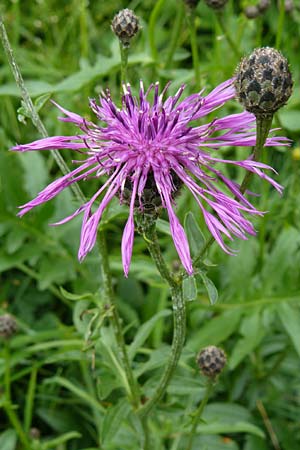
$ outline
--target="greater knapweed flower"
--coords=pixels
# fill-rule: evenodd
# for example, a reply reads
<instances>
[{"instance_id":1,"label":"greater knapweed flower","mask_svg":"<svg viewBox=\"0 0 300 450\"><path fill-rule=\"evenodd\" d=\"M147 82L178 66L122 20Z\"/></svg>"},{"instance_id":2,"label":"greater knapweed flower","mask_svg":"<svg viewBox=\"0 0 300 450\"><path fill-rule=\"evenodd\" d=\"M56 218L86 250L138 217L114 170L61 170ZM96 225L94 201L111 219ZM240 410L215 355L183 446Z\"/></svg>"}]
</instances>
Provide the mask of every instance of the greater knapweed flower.
<instances>
[{"instance_id":1,"label":"greater knapweed flower","mask_svg":"<svg viewBox=\"0 0 300 450\"><path fill-rule=\"evenodd\" d=\"M204 124L195 123L236 95L232 78L217 87L208 96L203 96L202 92L191 95L179 102L184 86L173 96L165 97L168 85L159 94L159 84L151 85L145 93L142 81L138 96L133 95L129 84L123 86L122 108L118 108L111 98L109 91L101 95L99 102L91 99L90 106L100 123L96 124L57 105L65 115L61 120L74 123L81 131L80 135L48 137L28 144L14 146L13 151L28 151L58 149L69 149L84 155L82 160L73 161L78 167L55 181L38 194L36 198L22 206L18 215L22 216L33 208L50 200L73 183L105 175L107 179L87 202L82 205L70 216L55 224L63 224L83 212L82 226L78 258L82 260L95 244L98 226L104 210L115 195L124 203L124 194L130 187L129 215L122 237L122 256L124 271L127 277L131 259L134 235L134 215L136 208L144 212L145 192L150 187L159 199L158 207L165 209L169 217L170 228L176 250L187 273L192 274L193 270L187 237L173 209L175 192L179 184L184 184L195 198L212 235L225 252L234 253L223 241L223 235L232 240L234 236L243 239L256 233L250 221L243 216L247 214L262 215L239 190L239 184L226 177L221 170L222 164L234 165L255 173L269 182L281 193L282 188L263 171L270 166L248 158L242 161L226 160L216 155L222 147L255 145L255 116L246 112L215 119ZM285 138L270 137L266 142L266 146L286 144Z\"/></svg>"}]
</instances>

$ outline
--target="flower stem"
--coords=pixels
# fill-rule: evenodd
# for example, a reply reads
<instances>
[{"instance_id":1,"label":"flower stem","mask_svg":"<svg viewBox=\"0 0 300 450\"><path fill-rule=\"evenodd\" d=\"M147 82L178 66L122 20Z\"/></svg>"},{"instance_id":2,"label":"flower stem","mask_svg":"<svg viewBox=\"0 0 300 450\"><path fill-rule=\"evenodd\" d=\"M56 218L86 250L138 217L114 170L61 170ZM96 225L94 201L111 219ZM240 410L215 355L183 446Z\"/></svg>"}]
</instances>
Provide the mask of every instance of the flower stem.
<instances>
[{"instance_id":1,"label":"flower stem","mask_svg":"<svg viewBox=\"0 0 300 450\"><path fill-rule=\"evenodd\" d=\"M205 395L200 404L194 415L194 417L192 423L192 428L189 437L188 443L186 449L187 450L191 450L192 448L193 441L196 433L197 426L200 420L205 407L213 390L214 384L214 380L209 380L209 381L206 388Z\"/></svg>"},{"instance_id":2,"label":"flower stem","mask_svg":"<svg viewBox=\"0 0 300 450\"><path fill-rule=\"evenodd\" d=\"M177 9L176 17L170 41L170 43L167 54L165 65L166 69L171 67L174 55L178 42L179 39L181 35L181 31L183 22L184 12L184 6L183 1L179 2L176 9Z\"/></svg>"},{"instance_id":3,"label":"flower stem","mask_svg":"<svg viewBox=\"0 0 300 450\"><path fill-rule=\"evenodd\" d=\"M176 368L179 360L184 343L186 328L186 311L185 304L182 293L182 283L171 275L163 258L156 233L155 224L154 224L143 232L148 246L149 251L163 279L169 284L171 291L173 314L173 320L174 324L171 354L165 370L152 398L148 400L146 404L139 409L138 413L142 419L149 414L154 406L159 402L164 394Z\"/></svg>"},{"instance_id":4,"label":"flower stem","mask_svg":"<svg viewBox=\"0 0 300 450\"><path fill-rule=\"evenodd\" d=\"M136 381L134 378L127 352L122 329L119 313L118 312L112 287L111 271L110 270L106 242L103 232L99 230L98 235L98 246L101 259L103 291L105 301L112 307L112 314L111 319L118 346L120 350L120 354L130 391L130 401L135 408L139 407L140 399L138 386Z\"/></svg>"},{"instance_id":5,"label":"flower stem","mask_svg":"<svg viewBox=\"0 0 300 450\"><path fill-rule=\"evenodd\" d=\"M119 44L120 46L121 66L121 94L122 92L122 85L127 83L128 79L127 77L128 59L129 47L124 46L120 40Z\"/></svg>"},{"instance_id":6,"label":"flower stem","mask_svg":"<svg viewBox=\"0 0 300 450\"><path fill-rule=\"evenodd\" d=\"M20 441L24 447L24 450L30 450L30 444L29 440L15 411L11 401L11 387L10 364L10 356L9 343L5 343L4 350L5 369L4 378L5 401L2 404L3 407L8 417L18 436Z\"/></svg>"},{"instance_id":7,"label":"flower stem","mask_svg":"<svg viewBox=\"0 0 300 450\"><path fill-rule=\"evenodd\" d=\"M252 160L257 161L260 159L262 151L271 127L273 115L265 117L257 116L256 119L256 144L254 148ZM252 172L247 172L243 180L240 188L240 192L244 194L252 178L253 174Z\"/></svg>"},{"instance_id":8,"label":"flower stem","mask_svg":"<svg viewBox=\"0 0 300 450\"><path fill-rule=\"evenodd\" d=\"M23 100L26 110L32 121L32 122L39 132L43 137L47 137L48 134L44 125L40 118L38 113L33 103L28 91L26 87L20 70L16 61L14 57L13 51L9 41L2 17L0 15L0 36L3 46L6 55L8 60L14 77L17 85L21 92L21 96ZM50 151L61 171L64 175L70 172L69 168L57 150L52 150ZM78 185L74 183L70 187L78 201L82 201L84 197Z\"/></svg>"},{"instance_id":9,"label":"flower stem","mask_svg":"<svg viewBox=\"0 0 300 450\"><path fill-rule=\"evenodd\" d=\"M279 14L277 28L276 39L275 48L279 49L281 44L282 38L283 29L285 14L285 0L280 0L279 5Z\"/></svg>"},{"instance_id":10,"label":"flower stem","mask_svg":"<svg viewBox=\"0 0 300 450\"><path fill-rule=\"evenodd\" d=\"M193 65L195 76L195 81L196 89L200 89L200 69L198 49L197 43L197 39L195 21L196 15L191 13L193 12L188 12L187 17L188 24L190 35L190 39L192 54Z\"/></svg>"},{"instance_id":11,"label":"flower stem","mask_svg":"<svg viewBox=\"0 0 300 450\"><path fill-rule=\"evenodd\" d=\"M223 11L218 11L220 12L216 12L216 15L218 23L230 47L237 58L240 59L240 52L234 41L231 37L227 30L224 19Z\"/></svg>"},{"instance_id":12,"label":"flower stem","mask_svg":"<svg viewBox=\"0 0 300 450\"><path fill-rule=\"evenodd\" d=\"M165 1L166 0L158 0L155 5L152 11L150 16L148 29L149 31L149 40L151 55L155 62L158 58L158 52L155 43L155 26L157 22L158 17L160 13L160 11Z\"/></svg>"}]
</instances>

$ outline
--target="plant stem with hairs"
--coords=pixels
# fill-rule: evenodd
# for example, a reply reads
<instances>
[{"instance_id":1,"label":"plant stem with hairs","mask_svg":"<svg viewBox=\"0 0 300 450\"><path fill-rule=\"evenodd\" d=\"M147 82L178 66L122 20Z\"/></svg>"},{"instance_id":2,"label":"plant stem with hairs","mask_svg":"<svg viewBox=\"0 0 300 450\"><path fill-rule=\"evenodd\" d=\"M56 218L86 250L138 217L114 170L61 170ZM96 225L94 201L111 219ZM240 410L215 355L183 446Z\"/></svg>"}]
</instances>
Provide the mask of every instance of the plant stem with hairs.
<instances>
[{"instance_id":1,"label":"plant stem with hairs","mask_svg":"<svg viewBox=\"0 0 300 450\"><path fill-rule=\"evenodd\" d=\"M188 444L187 442L186 450L191 450L192 448L193 441L196 434L197 426L198 425L205 407L206 406L210 396L213 391L214 384L214 380L209 380L206 389L204 397L201 402L194 415L192 423L192 427L191 431L189 435Z\"/></svg>"},{"instance_id":2,"label":"plant stem with hairs","mask_svg":"<svg viewBox=\"0 0 300 450\"><path fill-rule=\"evenodd\" d=\"M114 330L114 332L120 352L122 362L126 375L127 388L132 405L136 408L139 406L139 390L135 379L134 378L127 352L120 319L116 304L112 286L111 274L107 252L106 242L103 231L98 231L98 246L101 259L103 291L105 302L108 303L112 310L112 323Z\"/></svg>"},{"instance_id":3,"label":"plant stem with hairs","mask_svg":"<svg viewBox=\"0 0 300 450\"><path fill-rule=\"evenodd\" d=\"M174 277L170 272L163 258L158 241L155 225L155 222L148 227L145 227L143 231L145 240L146 240L150 254L156 265L158 270L162 277L168 284L171 290L171 294L173 313L173 320L174 324L172 345L171 350L171 354L164 372L152 398L147 401L145 405L138 410L139 416L143 418L148 415L156 404L160 401L164 394L177 366L182 350L184 344L186 328L186 310L182 292L182 280Z\"/></svg>"}]
</instances>

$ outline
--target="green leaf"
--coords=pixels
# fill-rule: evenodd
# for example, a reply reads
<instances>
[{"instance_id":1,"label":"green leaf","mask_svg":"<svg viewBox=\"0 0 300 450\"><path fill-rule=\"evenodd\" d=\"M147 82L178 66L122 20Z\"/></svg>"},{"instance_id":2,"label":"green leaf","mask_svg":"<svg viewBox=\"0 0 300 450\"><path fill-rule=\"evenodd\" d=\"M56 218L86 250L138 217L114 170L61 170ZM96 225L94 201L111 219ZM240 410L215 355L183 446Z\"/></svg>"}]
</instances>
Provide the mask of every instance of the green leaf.
<instances>
[{"instance_id":1,"label":"green leaf","mask_svg":"<svg viewBox=\"0 0 300 450\"><path fill-rule=\"evenodd\" d=\"M170 227L168 222L167 221L160 218L158 218L156 222L156 226L157 230L158 230L163 233L169 236L171 236Z\"/></svg>"},{"instance_id":2,"label":"green leaf","mask_svg":"<svg viewBox=\"0 0 300 450\"><path fill-rule=\"evenodd\" d=\"M281 321L283 325L293 344L296 351L300 358L300 319L299 321L300 316L299 305L294 306L294 307L287 303L280 303L277 307L277 311Z\"/></svg>"},{"instance_id":3,"label":"green leaf","mask_svg":"<svg viewBox=\"0 0 300 450\"><path fill-rule=\"evenodd\" d=\"M63 296L67 299L73 301L82 300L86 300L95 298L95 294L89 293L77 294L71 293L66 290L62 287L60 287L60 290Z\"/></svg>"},{"instance_id":4,"label":"green leaf","mask_svg":"<svg viewBox=\"0 0 300 450\"><path fill-rule=\"evenodd\" d=\"M121 399L116 405L109 408L107 413L104 419L102 429L102 435L103 443L110 443L121 427L122 422L126 419L131 409L131 407L127 400L128 399Z\"/></svg>"},{"instance_id":5,"label":"green leaf","mask_svg":"<svg viewBox=\"0 0 300 450\"><path fill-rule=\"evenodd\" d=\"M16 433L14 429L7 429L7 430L0 434L0 449L3 450L15 450L16 448L17 441L17 437Z\"/></svg>"},{"instance_id":6,"label":"green leaf","mask_svg":"<svg viewBox=\"0 0 300 450\"><path fill-rule=\"evenodd\" d=\"M85 403L94 408L100 412L103 413L104 409L104 407L92 396L88 393L87 394L86 390L76 385L67 379L63 377L57 376L53 376L55 377L50 378L45 381L45 384L57 384L63 387L68 390L77 397L84 401Z\"/></svg>"},{"instance_id":7,"label":"green leaf","mask_svg":"<svg viewBox=\"0 0 300 450\"><path fill-rule=\"evenodd\" d=\"M229 365L231 369L235 369L245 357L249 355L258 345L263 337L265 333L259 307L250 316L246 316L243 320L240 328L240 332L243 337L238 341L233 350L229 361Z\"/></svg>"},{"instance_id":8,"label":"green leaf","mask_svg":"<svg viewBox=\"0 0 300 450\"><path fill-rule=\"evenodd\" d=\"M37 98L36 99L34 103L36 109L39 113L40 110L45 104L49 99L51 96L51 94L47 93L42 95Z\"/></svg>"},{"instance_id":9,"label":"green leaf","mask_svg":"<svg viewBox=\"0 0 300 450\"><path fill-rule=\"evenodd\" d=\"M189 348L191 347L194 351L198 351L202 348L208 345L217 345L225 341L231 334L235 332L241 317L242 311L241 309L234 309L226 311L219 315L210 319L204 326L194 332L194 334L188 343Z\"/></svg>"},{"instance_id":10,"label":"green leaf","mask_svg":"<svg viewBox=\"0 0 300 450\"><path fill-rule=\"evenodd\" d=\"M37 152L28 152L24 153L17 153L19 161L22 166L23 170L24 183L24 187L29 196L32 197L36 196L47 184L48 180L48 172L45 160L41 154Z\"/></svg>"},{"instance_id":11,"label":"green leaf","mask_svg":"<svg viewBox=\"0 0 300 450\"><path fill-rule=\"evenodd\" d=\"M239 421L233 424L229 424L220 422L209 424L202 424L198 425L197 430L198 433L209 434L217 434L240 433L250 433L263 438L264 434L261 429L254 425L243 421Z\"/></svg>"},{"instance_id":12,"label":"green leaf","mask_svg":"<svg viewBox=\"0 0 300 450\"><path fill-rule=\"evenodd\" d=\"M68 441L72 439L80 438L81 434L76 431L71 431L62 435L41 444L41 450L53 449Z\"/></svg>"},{"instance_id":13,"label":"green leaf","mask_svg":"<svg viewBox=\"0 0 300 450\"><path fill-rule=\"evenodd\" d=\"M290 131L299 131L300 129L300 112L299 110L295 110L283 109L279 114L280 122L284 128L285 128Z\"/></svg>"},{"instance_id":14,"label":"green leaf","mask_svg":"<svg viewBox=\"0 0 300 450\"><path fill-rule=\"evenodd\" d=\"M206 241L204 236L199 227L196 221L192 212L188 212L185 216L184 222L184 226L188 239L192 256L194 257L200 254L205 245Z\"/></svg>"},{"instance_id":15,"label":"green leaf","mask_svg":"<svg viewBox=\"0 0 300 450\"><path fill-rule=\"evenodd\" d=\"M185 301L192 301L196 299L197 297L197 286L196 281L194 276L190 276L186 278L184 278L183 283L183 297Z\"/></svg>"},{"instance_id":16,"label":"green leaf","mask_svg":"<svg viewBox=\"0 0 300 450\"><path fill-rule=\"evenodd\" d=\"M213 305L214 304L218 301L218 292L216 287L213 282L209 279L205 273L201 271L199 274L207 291L210 303Z\"/></svg>"},{"instance_id":17,"label":"green leaf","mask_svg":"<svg viewBox=\"0 0 300 450\"><path fill-rule=\"evenodd\" d=\"M168 310L162 310L156 314L149 320L142 325L136 335L128 350L128 355L131 360L133 359L136 354L138 350L144 343L151 333L156 324L160 319L171 315L171 312Z\"/></svg>"}]
</instances>

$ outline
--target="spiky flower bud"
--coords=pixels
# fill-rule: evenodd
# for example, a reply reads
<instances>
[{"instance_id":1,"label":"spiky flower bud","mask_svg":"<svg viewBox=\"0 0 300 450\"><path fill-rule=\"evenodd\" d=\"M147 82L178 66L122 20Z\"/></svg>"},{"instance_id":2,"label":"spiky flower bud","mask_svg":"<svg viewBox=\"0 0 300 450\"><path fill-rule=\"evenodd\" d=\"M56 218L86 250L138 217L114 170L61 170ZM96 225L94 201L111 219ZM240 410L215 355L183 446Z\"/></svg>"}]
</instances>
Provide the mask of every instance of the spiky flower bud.
<instances>
[{"instance_id":1,"label":"spiky flower bud","mask_svg":"<svg viewBox=\"0 0 300 450\"><path fill-rule=\"evenodd\" d=\"M14 335L16 333L17 329L17 324L15 318L11 315L6 313L0 316L0 336L6 339L8 339Z\"/></svg>"},{"instance_id":2,"label":"spiky flower bud","mask_svg":"<svg viewBox=\"0 0 300 450\"><path fill-rule=\"evenodd\" d=\"M260 0L260 2L257 6L260 12L262 13L266 11L270 6L270 0Z\"/></svg>"},{"instance_id":3,"label":"spiky flower bud","mask_svg":"<svg viewBox=\"0 0 300 450\"><path fill-rule=\"evenodd\" d=\"M276 49L268 47L256 48L249 57L243 58L236 71L236 79L235 84L238 100L242 103L246 110L253 113L257 116L264 117L270 117L281 107L285 104L291 95L293 83L292 78L287 59Z\"/></svg>"},{"instance_id":4,"label":"spiky flower bud","mask_svg":"<svg viewBox=\"0 0 300 450\"><path fill-rule=\"evenodd\" d=\"M30 428L29 435L33 440L39 440L41 436L41 433L39 429L35 427L31 427L33 428Z\"/></svg>"},{"instance_id":5,"label":"spiky flower bud","mask_svg":"<svg viewBox=\"0 0 300 450\"><path fill-rule=\"evenodd\" d=\"M131 39L135 36L139 29L139 21L137 17L132 10L126 8L118 12L114 17L111 26L112 30L116 35L124 47L129 47Z\"/></svg>"},{"instance_id":6,"label":"spiky flower bud","mask_svg":"<svg viewBox=\"0 0 300 450\"><path fill-rule=\"evenodd\" d=\"M211 8L216 10L219 9L223 8L228 1L229 0L205 0L206 4Z\"/></svg>"},{"instance_id":7,"label":"spiky flower bud","mask_svg":"<svg viewBox=\"0 0 300 450\"><path fill-rule=\"evenodd\" d=\"M253 19L257 18L260 14L260 11L258 7L254 5L250 5L250 6L245 7L244 12L245 16L249 19Z\"/></svg>"},{"instance_id":8,"label":"spiky flower bud","mask_svg":"<svg viewBox=\"0 0 300 450\"><path fill-rule=\"evenodd\" d=\"M285 12L289 13L293 11L294 7L294 3L293 0L285 0L285 5L284 3L285 11Z\"/></svg>"},{"instance_id":9,"label":"spiky flower bud","mask_svg":"<svg viewBox=\"0 0 300 450\"><path fill-rule=\"evenodd\" d=\"M215 378L219 374L220 374L224 367L226 363L226 357L225 352L221 349L215 346L208 346L200 351L197 357L197 363L200 369L204 375L210 378Z\"/></svg>"}]
</instances>

